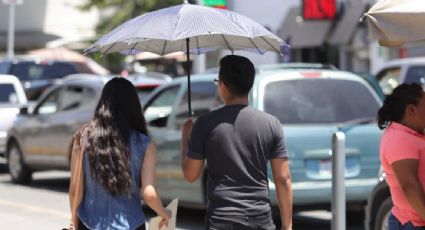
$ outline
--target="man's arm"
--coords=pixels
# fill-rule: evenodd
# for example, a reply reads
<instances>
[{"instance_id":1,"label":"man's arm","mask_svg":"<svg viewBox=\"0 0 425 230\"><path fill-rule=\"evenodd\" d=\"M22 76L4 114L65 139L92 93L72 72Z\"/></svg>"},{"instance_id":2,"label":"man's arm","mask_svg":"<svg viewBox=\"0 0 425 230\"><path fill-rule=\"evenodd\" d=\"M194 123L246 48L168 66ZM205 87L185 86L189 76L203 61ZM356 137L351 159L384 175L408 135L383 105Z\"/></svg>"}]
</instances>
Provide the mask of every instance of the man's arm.
<instances>
[{"instance_id":1,"label":"man's arm","mask_svg":"<svg viewBox=\"0 0 425 230\"><path fill-rule=\"evenodd\" d=\"M198 179L200 176L203 170L204 166L204 160L200 160L192 159L187 156L188 148L188 144L190 137L193 125L192 120L190 117L182 126L181 131L182 136L181 141L181 164L182 170L184 177L187 181L192 182Z\"/></svg>"},{"instance_id":2,"label":"man's arm","mask_svg":"<svg viewBox=\"0 0 425 230\"><path fill-rule=\"evenodd\" d=\"M276 188L276 195L279 203L280 213L282 224L282 230L292 230L292 185L291 178L288 161L288 158L276 158L271 160L271 164L272 168L273 176Z\"/></svg>"}]
</instances>

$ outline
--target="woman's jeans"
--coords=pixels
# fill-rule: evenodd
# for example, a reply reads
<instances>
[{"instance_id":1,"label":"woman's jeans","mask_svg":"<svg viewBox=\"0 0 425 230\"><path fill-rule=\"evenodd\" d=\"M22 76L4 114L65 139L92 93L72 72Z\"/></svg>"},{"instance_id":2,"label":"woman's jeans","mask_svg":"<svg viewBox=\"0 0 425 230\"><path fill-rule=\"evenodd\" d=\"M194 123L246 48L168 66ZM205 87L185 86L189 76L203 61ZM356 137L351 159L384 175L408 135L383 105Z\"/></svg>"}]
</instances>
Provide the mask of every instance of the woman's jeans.
<instances>
[{"instance_id":1,"label":"woman's jeans","mask_svg":"<svg viewBox=\"0 0 425 230\"><path fill-rule=\"evenodd\" d=\"M391 213L389 217L388 224L388 230L425 230L425 226L417 227L416 227L410 222L408 222L403 225L400 222L395 216Z\"/></svg>"},{"instance_id":2,"label":"woman's jeans","mask_svg":"<svg viewBox=\"0 0 425 230\"><path fill-rule=\"evenodd\" d=\"M88 228L80 221L79 220L79 225L78 229L81 230L89 230L89 228ZM139 226L136 230L146 230L146 227L144 223L143 225Z\"/></svg>"}]
</instances>

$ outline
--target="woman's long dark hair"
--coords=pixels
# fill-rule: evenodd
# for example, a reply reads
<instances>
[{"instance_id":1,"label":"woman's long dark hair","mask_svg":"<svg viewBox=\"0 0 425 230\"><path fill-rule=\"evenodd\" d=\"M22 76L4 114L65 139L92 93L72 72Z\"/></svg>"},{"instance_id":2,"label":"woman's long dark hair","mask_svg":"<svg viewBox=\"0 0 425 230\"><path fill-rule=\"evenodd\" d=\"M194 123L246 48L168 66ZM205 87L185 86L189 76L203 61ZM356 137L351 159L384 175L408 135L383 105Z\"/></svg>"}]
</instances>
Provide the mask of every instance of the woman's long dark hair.
<instances>
[{"instance_id":1,"label":"woman's long dark hair","mask_svg":"<svg viewBox=\"0 0 425 230\"><path fill-rule=\"evenodd\" d=\"M422 97L423 89L419 84L414 83L412 84L402 84L395 88L391 95L387 96L384 101L383 106L379 109L378 114L378 128L383 129L390 125L392 121L400 122L404 115L406 107L410 104L418 105L417 104Z\"/></svg>"},{"instance_id":2,"label":"woman's long dark hair","mask_svg":"<svg viewBox=\"0 0 425 230\"><path fill-rule=\"evenodd\" d=\"M135 130L147 135L147 129L140 102L134 87L131 82L123 78L112 78L104 87L101 97L95 111L93 119L89 123L88 142L85 149L89 158L91 173L104 188L114 195L126 194L130 191L132 184L130 165L131 156L129 143L131 130Z\"/></svg>"}]
</instances>

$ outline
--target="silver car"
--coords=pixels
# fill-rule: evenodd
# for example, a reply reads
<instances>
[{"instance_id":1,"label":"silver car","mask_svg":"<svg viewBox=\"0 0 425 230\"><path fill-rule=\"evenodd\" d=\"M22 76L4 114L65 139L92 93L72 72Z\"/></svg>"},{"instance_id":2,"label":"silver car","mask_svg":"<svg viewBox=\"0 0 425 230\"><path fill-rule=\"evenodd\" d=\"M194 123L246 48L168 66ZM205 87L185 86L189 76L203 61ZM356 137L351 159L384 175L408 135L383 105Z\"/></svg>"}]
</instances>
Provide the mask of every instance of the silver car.
<instances>
[{"instance_id":1,"label":"silver car","mask_svg":"<svg viewBox=\"0 0 425 230\"><path fill-rule=\"evenodd\" d=\"M75 76L69 77L59 84L52 87L40 97L31 113L26 107L22 108L13 126L8 132L7 138L6 153L7 162L12 181L18 183L27 183L31 181L32 172L41 170L62 169L69 169L71 144L74 131L80 126L92 117L96 104L100 96L102 89L108 78L89 74L78 74Z\"/></svg>"},{"instance_id":2,"label":"silver car","mask_svg":"<svg viewBox=\"0 0 425 230\"><path fill-rule=\"evenodd\" d=\"M19 112L19 108L23 106L27 103L27 99L23 88L18 78L12 75L8 75L0 74L0 136L0 156L4 156L5 152L5 145L6 141L7 131L12 125L16 117Z\"/></svg>"}]
</instances>

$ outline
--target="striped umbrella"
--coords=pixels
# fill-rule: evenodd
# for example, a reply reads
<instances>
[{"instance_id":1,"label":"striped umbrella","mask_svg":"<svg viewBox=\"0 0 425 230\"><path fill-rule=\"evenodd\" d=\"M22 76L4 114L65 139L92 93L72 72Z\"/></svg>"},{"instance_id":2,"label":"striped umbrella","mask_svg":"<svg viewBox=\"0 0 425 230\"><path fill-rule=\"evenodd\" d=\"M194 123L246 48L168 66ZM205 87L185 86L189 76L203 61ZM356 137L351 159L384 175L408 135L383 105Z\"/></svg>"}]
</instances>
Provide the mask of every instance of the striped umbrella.
<instances>
[{"instance_id":1,"label":"striped umbrella","mask_svg":"<svg viewBox=\"0 0 425 230\"><path fill-rule=\"evenodd\" d=\"M422 24L425 19L425 5L423 0L387 0L385 1L379 1L374 4L364 16L363 19L366 19L368 24L370 37L378 40L380 45L390 47L397 47L412 42L425 41L425 26Z\"/></svg>"},{"instance_id":2,"label":"striped umbrella","mask_svg":"<svg viewBox=\"0 0 425 230\"><path fill-rule=\"evenodd\" d=\"M269 51L283 54L288 52L289 46L282 40L258 23L244 16L228 10L214 8L190 4L185 0L183 4L150 12L127 21L99 39L96 43L86 49L86 53L98 51L103 54L115 52L119 52L125 55L133 55L142 52L150 52L163 55L179 51L184 51L187 55L187 63L189 66L189 54L200 54L219 49L227 49L231 51L242 50L263 54ZM190 91L190 71L188 71L188 100L189 114L191 114Z\"/></svg>"}]
</instances>

